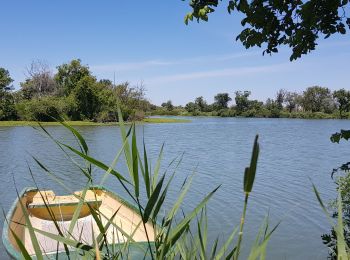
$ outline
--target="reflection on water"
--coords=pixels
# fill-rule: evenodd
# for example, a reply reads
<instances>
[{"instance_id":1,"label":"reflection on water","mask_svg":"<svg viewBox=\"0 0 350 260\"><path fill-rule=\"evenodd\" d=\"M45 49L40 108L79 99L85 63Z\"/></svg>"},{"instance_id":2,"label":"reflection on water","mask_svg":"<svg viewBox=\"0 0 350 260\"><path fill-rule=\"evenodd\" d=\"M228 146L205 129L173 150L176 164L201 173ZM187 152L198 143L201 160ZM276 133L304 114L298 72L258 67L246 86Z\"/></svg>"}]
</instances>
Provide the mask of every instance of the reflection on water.
<instances>
[{"instance_id":1,"label":"reflection on water","mask_svg":"<svg viewBox=\"0 0 350 260\"><path fill-rule=\"evenodd\" d=\"M226 236L239 221L243 203L242 180L244 167L249 163L253 139L256 133L260 134L261 152L256 181L249 205L245 237L246 241L252 241L265 215L269 212L271 225L283 220L270 242L268 253L269 259L325 259L327 252L320 239L320 235L329 230L328 223L313 194L309 177L315 183L325 200L335 197L334 187L329 172L349 158L349 144L343 143L338 145L330 143L329 138L332 133L350 127L349 121L331 120L315 120L207 118L194 118L191 123L168 124L151 124L137 127L139 139L144 134L150 157L155 163L161 144L165 142L163 169L177 156L186 153L174 180L174 184L169 194L170 198L175 198L184 179L196 169L196 174L190 191L184 205L184 210L189 210L217 185L223 184L209 204L209 231L212 238L217 234ZM54 182L34 164L31 156L36 157L64 181L69 189L76 190L80 189L86 184L86 179L72 163L68 161L63 152L54 145L52 141L31 127L0 127L0 176L1 206L7 211L16 196L13 175L19 190L27 186L33 186L27 163L33 168L34 176L40 188L52 189L59 194L67 193ZM118 127L107 126L105 127L82 127L78 128L87 140L92 155L108 164L112 162L121 145ZM51 134L66 143L73 143L74 139L63 127L47 127ZM123 194L115 180L109 179L106 185L115 191ZM122 161L116 166L121 172L127 173ZM7 259L1 243L0 248L0 259ZM96 181L100 180L101 172L95 169L94 174ZM4 217L0 216L0 230Z\"/></svg>"}]
</instances>

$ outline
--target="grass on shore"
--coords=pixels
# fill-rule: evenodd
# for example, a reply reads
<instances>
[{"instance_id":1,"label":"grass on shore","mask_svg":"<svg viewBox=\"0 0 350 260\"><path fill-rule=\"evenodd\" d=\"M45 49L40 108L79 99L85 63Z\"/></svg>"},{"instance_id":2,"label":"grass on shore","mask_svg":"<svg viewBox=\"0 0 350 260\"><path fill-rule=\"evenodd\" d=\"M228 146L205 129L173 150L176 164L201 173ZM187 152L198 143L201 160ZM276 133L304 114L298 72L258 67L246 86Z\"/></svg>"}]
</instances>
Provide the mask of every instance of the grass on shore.
<instances>
[{"instance_id":1,"label":"grass on shore","mask_svg":"<svg viewBox=\"0 0 350 260\"><path fill-rule=\"evenodd\" d=\"M142 121L138 121L137 124L148 123L183 123L190 122L190 120L183 119L163 118L146 118ZM74 126L117 126L119 122L113 122L103 123L99 122L83 121L66 121L69 125ZM34 121L0 121L0 127L11 126L37 126L38 122ZM58 122L40 122L43 126L59 126L62 125Z\"/></svg>"}]
</instances>

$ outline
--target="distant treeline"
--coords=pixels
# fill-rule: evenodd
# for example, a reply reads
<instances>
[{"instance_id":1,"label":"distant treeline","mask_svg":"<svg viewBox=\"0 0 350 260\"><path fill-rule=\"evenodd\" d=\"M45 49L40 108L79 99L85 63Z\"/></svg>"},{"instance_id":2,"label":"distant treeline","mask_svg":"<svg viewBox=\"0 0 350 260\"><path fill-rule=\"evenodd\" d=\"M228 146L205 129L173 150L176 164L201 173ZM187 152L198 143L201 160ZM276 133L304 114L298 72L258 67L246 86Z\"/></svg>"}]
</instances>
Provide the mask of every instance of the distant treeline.
<instances>
[{"instance_id":1,"label":"distant treeline","mask_svg":"<svg viewBox=\"0 0 350 260\"><path fill-rule=\"evenodd\" d=\"M295 118L350 118L350 91L343 89L332 91L325 87L313 86L300 93L292 92L282 89L279 90L274 98L269 98L264 102L257 100L253 100L249 99L251 91L236 91L234 99L235 105L229 106L228 104L232 99L228 93L219 93L214 98L214 103L210 104L202 97L198 97L192 102L187 103L185 107L181 106L174 106L170 100L164 103L152 111L152 115L181 115L204 116L239 117L265 117L276 118L280 117Z\"/></svg>"},{"instance_id":2,"label":"distant treeline","mask_svg":"<svg viewBox=\"0 0 350 260\"><path fill-rule=\"evenodd\" d=\"M51 121L59 117L69 120L86 120L102 122L106 122L117 121L117 105L119 102L125 120L138 120L144 117L145 112L149 110L150 104L145 97L145 91L142 85L138 86L130 86L128 82L116 85L106 79L98 80L92 74L88 66L82 65L80 60L73 60L69 63L63 64L57 67L57 72L55 75L47 64L41 61L34 61L26 70L26 80L20 83L20 89L13 92L12 79L8 70L0 67L0 120Z\"/></svg>"},{"instance_id":3,"label":"distant treeline","mask_svg":"<svg viewBox=\"0 0 350 260\"><path fill-rule=\"evenodd\" d=\"M201 96L183 106L173 106L171 99L160 106L152 105L145 97L145 90L143 86L132 86L128 83L116 84L107 79L98 80L92 74L88 66L82 64L79 59L57 67L57 73L54 74L47 64L41 61L34 61L26 70L26 80L20 83L20 89L13 92L12 79L8 70L0 67L0 120L51 121L59 117L69 120L86 120L100 122L112 122L117 121L117 108L119 104L123 113L124 120L141 120L146 115L178 115L236 117L280 117L303 118L350 118L350 90L341 89L333 92L325 87L316 86L310 87L301 93L292 92L282 89L277 92L275 98L269 98L265 102L249 99L251 91L235 91L234 96L235 105L229 106L229 102L233 100L228 93L219 93L214 98L214 103L210 104Z\"/></svg>"}]
</instances>

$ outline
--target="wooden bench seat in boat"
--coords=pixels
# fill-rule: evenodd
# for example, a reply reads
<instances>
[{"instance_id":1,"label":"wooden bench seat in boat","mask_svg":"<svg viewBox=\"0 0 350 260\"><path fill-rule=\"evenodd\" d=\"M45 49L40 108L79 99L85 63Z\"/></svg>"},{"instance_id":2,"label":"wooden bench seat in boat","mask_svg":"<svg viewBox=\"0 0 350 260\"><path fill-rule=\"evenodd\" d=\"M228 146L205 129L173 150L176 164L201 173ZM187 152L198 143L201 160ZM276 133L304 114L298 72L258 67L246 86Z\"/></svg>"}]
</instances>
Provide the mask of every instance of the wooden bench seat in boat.
<instances>
[{"instance_id":1,"label":"wooden bench seat in boat","mask_svg":"<svg viewBox=\"0 0 350 260\"><path fill-rule=\"evenodd\" d=\"M78 206L80 199L76 197L76 196L81 197L83 192L74 192L75 196L74 195L62 196L56 196L54 192L50 190L38 192L33 196L31 201L27 204L27 208L30 213L40 218L48 220L52 220L51 213L58 220L63 220L70 219L74 213L77 206ZM102 202L102 197L90 190L88 190L85 195L84 199L84 203L82 206L79 217L83 217L89 215L90 211L89 206L96 209L100 206ZM48 210L47 207L49 207L51 214Z\"/></svg>"}]
</instances>

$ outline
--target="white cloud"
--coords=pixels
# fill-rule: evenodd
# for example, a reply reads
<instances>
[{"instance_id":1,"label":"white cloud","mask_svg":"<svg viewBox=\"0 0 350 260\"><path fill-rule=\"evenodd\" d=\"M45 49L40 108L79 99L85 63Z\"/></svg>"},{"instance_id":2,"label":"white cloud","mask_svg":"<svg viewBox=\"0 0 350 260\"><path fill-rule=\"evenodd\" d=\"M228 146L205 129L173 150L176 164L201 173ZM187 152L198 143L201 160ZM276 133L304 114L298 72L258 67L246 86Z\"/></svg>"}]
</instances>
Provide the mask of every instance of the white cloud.
<instances>
[{"instance_id":1,"label":"white cloud","mask_svg":"<svg viewBox=\"0 0 350 260\"><path fill-rule=\"evenodd\" d=\"M163 61L157 60L150 60L148 61L133 62L125 63L106 64L104 65L96 65L90 66L90 69L97 72L107 72L120 71L137 70L146 68L150 67L167 65L171 65L171 63Z\"/></svg>"},{"instance_id":2,"label":"white cloud","mask_svg":"<svg viewBox=\"0 0 350 260\"><path fill-rule=\"evenodd\" d=\"M271 72L275 73L278 71L284 70L290 68L290 63L283 63L281 64L272 65L266 66L261 66L232 68L228 68L219 70L215 70L195 72L178 74L162 76L146 79L145 78L145 83L149 85L153 84L157 84L176 81L189 80L209 78L222 77L241 76L245 76L258 73L271 73Z\"/></svg>"},{"instance_id":3,"label":"white cloud","mask_svg":"<svg viewBox=\"0 0 350 260\"><path fill-rule=\"evenodd\" d=\"M154 67L162 66L181 65L197 63L204 63L221 62L226 61L233 60L245 57L256 56L260 54L259 52L246 52L238 53L210 56L202 56L172 60L162 60L158 59L154 60L138 61L134 62L118 63L95 65L90 66L91 70L98 72L130 71L144 69Z\"/></svg>"}]
</instances>

